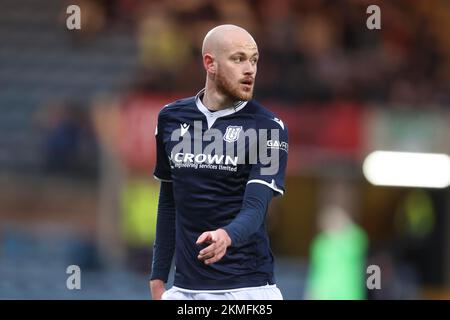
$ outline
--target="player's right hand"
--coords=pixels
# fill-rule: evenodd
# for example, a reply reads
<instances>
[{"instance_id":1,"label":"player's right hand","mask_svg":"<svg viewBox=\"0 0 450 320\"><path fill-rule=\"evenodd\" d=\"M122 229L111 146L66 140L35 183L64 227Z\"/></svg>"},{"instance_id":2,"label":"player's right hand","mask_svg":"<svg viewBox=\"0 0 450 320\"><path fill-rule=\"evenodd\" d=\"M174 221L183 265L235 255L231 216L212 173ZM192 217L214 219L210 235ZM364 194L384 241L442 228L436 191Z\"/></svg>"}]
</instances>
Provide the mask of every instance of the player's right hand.
<instances>
[{"instance_id":1,"label":"player's right hand","mask_svg":"<svg viewBox=\"0 0 450 320\"><path fill-rule=\"evenodd\" d=\"M152 300L161 300L161 297L162 295L165 291L165 286L163 281L158 279L155 279L150 281L150 287Z\"/></svg>"},{"instance_id":2,"label":"player's right hand","mask_svg":"<svg viewBox=\"0 0 450 320\"><path fill-rule=\"evenodd\" d=\"M201 234L195 243L198 245L206 243L210 245L199 252L198 259L202 261L207 265L212 264L220 260L225 254L227 249L231 244L231 240L227 232L223 229L220 228L214 231L208 231Z\"/></svg>"}]
</instances>

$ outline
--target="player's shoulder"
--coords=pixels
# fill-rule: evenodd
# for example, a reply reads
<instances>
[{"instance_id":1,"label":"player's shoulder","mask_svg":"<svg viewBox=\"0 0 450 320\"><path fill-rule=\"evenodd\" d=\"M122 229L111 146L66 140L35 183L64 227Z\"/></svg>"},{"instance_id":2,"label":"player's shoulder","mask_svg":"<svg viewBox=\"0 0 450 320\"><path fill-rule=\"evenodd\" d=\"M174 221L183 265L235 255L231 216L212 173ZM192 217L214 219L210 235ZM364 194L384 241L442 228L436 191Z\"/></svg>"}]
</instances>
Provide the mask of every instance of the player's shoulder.
<instances>
[{"instance_id":1,"label":"player's shoulder","mask_svg":"<svg viewBox=\"0 0 450 320\"><path fill-rule=\"evenodd\" d=\"M248 102L248 110L253 116L258 124L259 128L264 128L271 129L280 128L283 130L287 130L287 126L280 117L257 101L253 99Z\"/></svg>"},{"instance_id":2,"label":"player's shoulder","mask_svg":"<svg viewBox=\"0 0 450 320\"><path fill-rule=\"evenodd\" d=\"M187 111L186 110L186 109L194 105L195 105L195 97L187 97L189 98L185 98L177 100L165 105L160 111L159 114L159 118L167 118L175 115L179 112Z\"/></svg>"}]
</instances>

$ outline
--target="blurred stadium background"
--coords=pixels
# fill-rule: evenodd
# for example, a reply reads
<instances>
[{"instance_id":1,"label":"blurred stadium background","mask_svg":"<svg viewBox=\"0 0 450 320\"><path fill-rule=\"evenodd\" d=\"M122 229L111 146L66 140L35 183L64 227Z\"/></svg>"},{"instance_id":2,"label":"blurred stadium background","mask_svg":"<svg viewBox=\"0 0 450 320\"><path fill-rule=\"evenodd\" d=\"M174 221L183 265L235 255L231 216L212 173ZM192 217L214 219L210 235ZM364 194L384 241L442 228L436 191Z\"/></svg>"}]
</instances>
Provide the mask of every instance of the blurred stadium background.
<instances>
[{"instance_id":1,"label":"blurred stadium background","mask_svg":"<svg viewBox=\"0 0 450 320\"><path fill-rule=\"evenodd\" d=\"M269 215L269 226L276 263L277 279L286 299L340 298L319 293L346 287L340 297L378 299L450 298L450 188L388 187L371 185L363 175L362 162L372 151L381 150L450 154L450 2L443 0L418 1L234 0L169 0L165 1L123 0L85 1L27 0L0 0L0 299L149 299L148 282L159 184L152 179L155 119L160 108L175 98L194 95L205 84L200 55L202 37L212 26L230 22L247 28L258 42L261 57L255 95L287 123L290 130L290 152L286 196L272 203ZM66 27L67 5L76 4L81 8L81 30L68 31ZM367 265L379 265L381 272L381 290L365 290ZM76 264L82 269L81 290L66 289L67 266ZM373 3L381 7L381 30L366 29L367 7ZM351 216L354 228L341 228L348 223Z\"/></svg>"}]
</instances>

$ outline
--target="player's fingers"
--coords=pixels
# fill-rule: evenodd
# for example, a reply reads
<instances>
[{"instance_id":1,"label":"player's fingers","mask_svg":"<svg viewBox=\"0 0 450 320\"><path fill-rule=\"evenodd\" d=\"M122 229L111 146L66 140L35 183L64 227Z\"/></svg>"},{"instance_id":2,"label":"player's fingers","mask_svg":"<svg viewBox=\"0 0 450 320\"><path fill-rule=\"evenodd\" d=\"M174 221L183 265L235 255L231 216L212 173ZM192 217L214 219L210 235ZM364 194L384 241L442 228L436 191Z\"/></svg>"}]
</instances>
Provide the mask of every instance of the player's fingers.
<instances>
[{"instance_id":1,"label":"player's fingers","mask_svg":"<svg viewBox=\"0 0 450 320\"><path fill-rule=\"evenodd\" d=\"M210 246L203 250L199 252L198 258L202 260L210 258L214 256L216 249L215 251L214 245L210 245ZM209 247L213 246L212 248Z\"/></svg>"},{"instance_id":2,"label":"player's fingers","mask_svg":"<svg viewBox=\"0 0 450 320\"><path fill-rule=\"evenodd\" d=\"M207 259L205 260L205 264L209 265L214 263L220 260L221 256L219 259L219 257L215 255L216 256L211 257L213 258Z\"/></svg>"},{"instance_id":3,"label":"player's fingers","mask_svg":"<svg viewBox=\"0 0 450 320\"><path fill-rule=\"evenodd\" d=\"M214 254L214 252L217 248L217 244L216 243L212 243L212 244L205 248L200 251L199 254L200 256L204 256L212 254Z\"/></svg>"},{"instance_id":4,"label":"player's fingers","mask_svg":"<svg viewBox=\"0 0 450 320\"><path fill-rule=\"evenodd\" d=\"M196 244L200 244L211 238L211 236L210 232L205 232L201 234L198 238L196 242Z\"/></svg>"},{"instance_id":5,"label":"player's fingers","mask_svg":"<svg viewBox=\"0 0 450 320\"><path fill-rule=\"evenodd\" d=\"M225 250L218 250L213 257L210 258L205 260L205 264L212 264L218 261L224 256L225 252Z\"/></svg>"},{"instance_id":6,"label":"player's fingers","mask_svg":"<svg viewBox=\"0 0 450 320\"><path fill-rule=\"evenodd\" d=\"M214 253L211 253L207 255L198 255L198 259L204 261L208 259L210 259L214 257Z\"/></svg>"}]
</instances>

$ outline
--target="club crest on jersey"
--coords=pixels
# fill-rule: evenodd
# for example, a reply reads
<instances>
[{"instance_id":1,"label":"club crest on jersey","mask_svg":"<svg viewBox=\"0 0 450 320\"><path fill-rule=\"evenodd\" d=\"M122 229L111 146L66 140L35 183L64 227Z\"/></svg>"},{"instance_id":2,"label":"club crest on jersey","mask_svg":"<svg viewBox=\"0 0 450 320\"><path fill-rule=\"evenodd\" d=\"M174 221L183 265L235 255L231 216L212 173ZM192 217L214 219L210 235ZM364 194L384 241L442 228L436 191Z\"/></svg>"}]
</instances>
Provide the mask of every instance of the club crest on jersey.
<instances>
[{"instance_id":1,"label":"club crest on jersey","mask_svg":"<svg viewBox=\"0 0 450 320\"><path fill-rule=\"evenodd\" d=\"M226 131L223 138L226 142L233 142L238 140L240 132L241 132L242 128L242 126L228 126L226 129Z\"/></svg>"}]
</instances>

